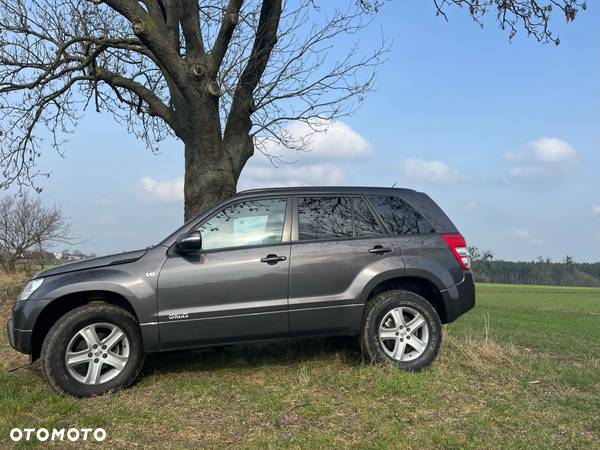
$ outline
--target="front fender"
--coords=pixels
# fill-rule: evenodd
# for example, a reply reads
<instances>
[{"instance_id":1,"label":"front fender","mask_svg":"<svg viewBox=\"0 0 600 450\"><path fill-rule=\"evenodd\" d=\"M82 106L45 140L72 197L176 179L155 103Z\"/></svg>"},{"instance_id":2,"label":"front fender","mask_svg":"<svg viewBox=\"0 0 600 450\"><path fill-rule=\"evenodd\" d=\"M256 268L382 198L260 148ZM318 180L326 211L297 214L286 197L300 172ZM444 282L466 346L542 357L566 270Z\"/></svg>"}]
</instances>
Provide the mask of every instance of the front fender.
<instances>
[{"instance_id":1,"label":"front fender","mask_svg":"<svg viewBox=\"0 0 600 450\"><path fill-rule=\"evenodd\" d=\"M97 269L63 274L45 279L42 285L31 298L32 301L38 298L49 300L54 299L78 292L102 290L114 292L126 298L130 301L134 301L136 296L131 289L143 287L146 283L142 280L136 280L134 276L126 272L113 269Z\"/></svg>"},{"instance_id":2,"label":"front fender","mask_svg":"<svg viewBox=\"0 0 600 450\"><path fill-rule=\"evenodd\" d=\"M127 300L132 306L141 323L156 321L156 291L157 277L150 274L138 274L133 271L128 271L124 265L119 268L113 267L107 267L77 272L67 273L47 278L41 286L28 301L34 302L40 300L51 302L59 298L72 294L83 292L106 291L119 295Z\"/></svg>"}]
</instances>

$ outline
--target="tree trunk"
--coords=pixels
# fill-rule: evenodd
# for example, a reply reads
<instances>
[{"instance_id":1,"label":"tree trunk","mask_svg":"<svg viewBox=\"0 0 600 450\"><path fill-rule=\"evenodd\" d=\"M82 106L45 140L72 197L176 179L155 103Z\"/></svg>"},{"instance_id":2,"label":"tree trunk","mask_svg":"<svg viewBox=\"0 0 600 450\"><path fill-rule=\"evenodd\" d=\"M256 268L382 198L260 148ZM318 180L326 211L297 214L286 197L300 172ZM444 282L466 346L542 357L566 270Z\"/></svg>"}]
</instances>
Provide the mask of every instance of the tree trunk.
<instances>
[{"instance_id":1,"label":"tree trunk","mask_svg":"<svg viewBox=\"0 0 600 450\"><path fill-rule=\"evenodd\" d=\"M6 261L6 268L5 270L9 273L13 273L17 270L16 269L17 262L19 258L11 255L8 255Z\"/></svg>"},{"instance_id":2,"label":"tree trunk","mask_svg":"<svg viewBox=\"0 0 600 450\"><path fill-rule=\"evenodd\" d=\"M186 222L206 209L235 194L238 179L245 164L253 153L253 141L249 134L251 125L248 119L246 126L237 128L235 133L223 137L220 119L218 97L206 94L195 98L188 98L186 104L181 107L179 122L185 124L181 137L185 144L184 210L184 215Z\"/></svg>"},{"instance_id":3,"label":"tree trunk","mask_svg":"<svg viewBox=\"0 0 600 450\"><path fill-rule=\"evenodd\" d=\"M184 189L185 221L189 220L204 210L233 195L236 191L238 175L228 158L224 157L220 149L206 148L211 146L197 142L187 142L185 146L185 168Z\"/></svg>"},{"instance_id":4,"label":"tree trunk","mask_svg":"<svg viewBox=\"0 0 600 450\"><path fill-rule=\"evenodd\" d=\"M41 269L44 269L45 265L44 253L41 241L38 242L39 261L39 262Z\"/></svg>"},{"instance_id":5,"label":"tree trunk","mask_svg":"<svg viewBox=\"0 0 600 450\"><path fill-rule=\"evenodd\" d=\"M0 255L0 267L7 273L11 272L10 271L9 262L8 257L4 255Z\"/></svg>"}]
</instances>

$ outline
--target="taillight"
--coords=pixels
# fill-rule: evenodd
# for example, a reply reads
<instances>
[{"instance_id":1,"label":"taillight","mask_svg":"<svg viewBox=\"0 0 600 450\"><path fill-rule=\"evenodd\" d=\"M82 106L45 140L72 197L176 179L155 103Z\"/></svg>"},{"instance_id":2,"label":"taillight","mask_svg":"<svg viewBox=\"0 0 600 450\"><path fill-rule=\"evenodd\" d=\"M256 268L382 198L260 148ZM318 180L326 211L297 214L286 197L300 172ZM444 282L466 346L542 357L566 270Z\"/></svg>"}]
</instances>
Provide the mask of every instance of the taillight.
<instances>
[{"instance_id":1,"label":"taillight","mask_svg":"<svg viewBox=\"0 0 600 450\"><path fill-rule=\"evenodd\" d=\"M471 262L466 242L464 238L461 234L457 233L450 234L443 234L442 237L452 251L463 270L467 270L470 268Z\"/></svg>"}]
</instances>

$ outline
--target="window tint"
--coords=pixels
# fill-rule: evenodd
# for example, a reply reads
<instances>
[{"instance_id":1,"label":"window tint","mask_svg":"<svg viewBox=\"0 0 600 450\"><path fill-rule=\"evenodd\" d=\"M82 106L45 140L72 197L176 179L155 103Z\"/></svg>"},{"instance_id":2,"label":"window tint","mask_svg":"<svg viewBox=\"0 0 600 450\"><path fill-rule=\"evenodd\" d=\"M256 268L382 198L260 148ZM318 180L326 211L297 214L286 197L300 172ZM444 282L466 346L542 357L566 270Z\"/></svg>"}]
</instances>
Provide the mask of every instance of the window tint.
<instances>
[{"instance_id":1,"label":"window tint","mask_svg":"<svg viewBox=\"0 0 600 450\"><path fill-rule=\"evenodd\" d=\"M282 241L286 203L286 199L268 199L264 200L248 201L236 203L219 212L198 228L202 235L202 248L207 250L214 249L255 245L261 245L276 244Z\"/></svg>"},{"instance_id":2,"label":"window tint","mask_svg":"<svg viewBox=\"0 0 600 450\"><path fill-rule=\"evenodd\" d=\"M381 228L365 201L361 198L354 198L355 205L354 216L355 236L361 237L382 235L383 233Z\"/></svg>"},{"instance_id":3,"label":"window tint","mask_svg":"<svg viewBox=\"0 0 600 450\"><path fill-rule=\"evenodd\" d=\"M352 225L352 198L344 197L300 197L298 200L298 216L299 240L323 239L344 238L353 236Z\"/></svg>"},{"instance_id":4,"label":"window tint","mask_svg":"<svg viewBox=\"0 0 600 450\"><path fill-rule=\"evenodd\" d=\"M421 214L400 198L393 196L369 196L368 198L379 213L387 226L394 235L403 235L426 234L436 232L433 228Z\"/></svg>"},{"instance_id":5,"label":"window tint","mask_svg":"<svg viewBox=\"0 0 600 450\"><path fill-rule=\"evenodd\" d=\"M300 240L329 239L358 237L379 235L383 234L381 228L365 202L361 198L341 197L299 197L298 202L298 224Z\"/></svg>"}]
</instances>

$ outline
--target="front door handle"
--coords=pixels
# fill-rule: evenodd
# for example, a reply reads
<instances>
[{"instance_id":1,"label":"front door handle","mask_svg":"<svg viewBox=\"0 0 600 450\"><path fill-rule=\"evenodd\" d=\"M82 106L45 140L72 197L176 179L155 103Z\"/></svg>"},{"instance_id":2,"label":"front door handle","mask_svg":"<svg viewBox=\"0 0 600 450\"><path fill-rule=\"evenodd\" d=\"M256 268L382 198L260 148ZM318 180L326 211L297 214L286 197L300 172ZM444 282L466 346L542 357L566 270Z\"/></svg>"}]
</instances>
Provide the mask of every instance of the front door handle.
<instances>
[{"instance_id":1,"label":"front door handle","mask_svg":"<svg viewBox=\"0 0 600 450\"><path fill-rule=\"evenodd\" d=\"M369 253L376 254L383 254L392 252L392 249L387 247L384 247L380 245L377 245L375 246L369 250Z\"/></svg>"},{"instance_id":2,"label":"front door handle","mask_svg":"<svg viewBox=\"0 0 600 450\"><path fill-rule=\"evenodd\" d=\"M270 254L260 260L262 263L266 263L271 265L276 264L279 262L287 260L286 256L279 256L275 254Z\"/></svg>"}]
</instances>

